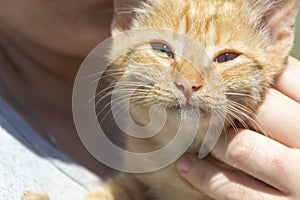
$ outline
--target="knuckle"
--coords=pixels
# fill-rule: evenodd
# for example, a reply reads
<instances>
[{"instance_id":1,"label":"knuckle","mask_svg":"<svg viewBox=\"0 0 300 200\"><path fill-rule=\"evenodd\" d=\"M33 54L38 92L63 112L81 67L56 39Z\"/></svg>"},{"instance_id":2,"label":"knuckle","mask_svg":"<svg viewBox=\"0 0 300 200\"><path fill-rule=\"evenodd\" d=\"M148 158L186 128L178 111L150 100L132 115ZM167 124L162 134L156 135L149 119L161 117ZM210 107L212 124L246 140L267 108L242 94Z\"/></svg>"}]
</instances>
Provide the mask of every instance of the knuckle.
<instances>
[{"instance_id":1,"label":"knuckle","mask_svg":"<svg viewBox=\"0 0 300 200\"><path fill-rule=\"evenodd\" d=\"M229 189L228 187L227 193L224 198L226 200L258 200L262 200L264 199L262 195L261 195L257 192L250 192L246 190L243 186L237 185L232 185Z\"/></svg>"},{"instance_id":2,"label":"knuckle","mask_svg":"<svg viewBox=\"0 0 300 200\"><path fill-rule=\"evenodd\" d=\"M253 140L251 138L247 137L240 137L235 141L231 143L228 150L228 155L231 160L241 163L246 161L250 159L248 158L251 158L251 155L253 155L255 151L255 144Z\"/></svg>"},{"instance_id":3,"label":"knuckle","mask_svg":"<svg viewBox=\"0 0 300 200\"><path fill-rule=\"evenodd\" d=\"M229 188L228 188L225 198L225 200L244 200L246 195L246 193L244 189L240 187L235 185L236 186L233 186Z\"/></svg>"}]
</instances>

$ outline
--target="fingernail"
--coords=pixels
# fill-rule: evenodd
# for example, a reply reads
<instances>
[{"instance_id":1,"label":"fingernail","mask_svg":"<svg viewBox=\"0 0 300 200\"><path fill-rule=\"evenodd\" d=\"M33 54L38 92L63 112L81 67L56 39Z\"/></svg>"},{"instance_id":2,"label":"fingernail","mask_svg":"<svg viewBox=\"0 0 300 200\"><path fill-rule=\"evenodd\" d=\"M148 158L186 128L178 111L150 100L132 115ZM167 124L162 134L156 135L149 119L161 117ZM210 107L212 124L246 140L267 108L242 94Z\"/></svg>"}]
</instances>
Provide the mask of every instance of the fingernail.
<instances>
[{"instance_id":1,"label":"fingernail","mask_svg":"<svg viewBox=\"0 0 300 200\"><path fill-rule=\"evenodd\" d=\"M184 156L180 158L178 162L178 168L181 172L185 173L188 172L191 167L192 161L190 156Z\"/></svg>"}]
</instances>

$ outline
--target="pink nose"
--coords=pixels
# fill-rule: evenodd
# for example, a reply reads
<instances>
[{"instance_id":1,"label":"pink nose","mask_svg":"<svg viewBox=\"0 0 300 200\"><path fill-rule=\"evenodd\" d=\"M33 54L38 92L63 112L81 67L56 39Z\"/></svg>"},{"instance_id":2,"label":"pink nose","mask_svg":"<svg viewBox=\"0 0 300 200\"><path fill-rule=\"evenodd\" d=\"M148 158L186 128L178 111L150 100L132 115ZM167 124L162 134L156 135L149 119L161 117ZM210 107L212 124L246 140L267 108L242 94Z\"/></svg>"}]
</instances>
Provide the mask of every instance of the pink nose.
<instances>
[{"instance_id":1,"label":"pink nose","mask_svg":"<svg viewBox=\"0 0 300 200\"><path fill-rule=\"evenodd\" d=\"M178 89L182 91L185 97L188 99L192 96L193 92L195 92L201 89L202 85L199 83L193 82L195 83L190 83L186 80L182 78L181 79L175 80L174 83Z\"/></svg>"}]
</instances>

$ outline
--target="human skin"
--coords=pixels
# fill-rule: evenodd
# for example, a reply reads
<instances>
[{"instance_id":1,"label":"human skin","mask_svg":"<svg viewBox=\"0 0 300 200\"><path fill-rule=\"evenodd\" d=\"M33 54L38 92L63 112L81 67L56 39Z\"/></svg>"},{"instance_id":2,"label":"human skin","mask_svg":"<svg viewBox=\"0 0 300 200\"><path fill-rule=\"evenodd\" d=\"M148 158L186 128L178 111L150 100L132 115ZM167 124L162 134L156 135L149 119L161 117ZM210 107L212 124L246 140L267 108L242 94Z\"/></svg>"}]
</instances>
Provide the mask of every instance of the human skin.
<instances>
[{"instance_id":1,"label":"human skin","mask_svg":"<svg viewBox=\"0 0 300 200\"><path fill-rule=\"evenodd\" d=\"M87 167L91 170L101 175L106 173L101 164L89 154L79 139L73 123L71 104L72 106L72 89L74 80L78 69L82 61L89 52L98 44L110 36L110 27L113 11L113 0L107 0L18 0L14 1L8 0L0 0L0 77L16 100L33 116L39 120L54 136L61 150L79 163ZM0 94L16 108L31 125L35 128L35 124L29 116L21 109L16 104L7 94L0 89ZM45 134L37 128L37 132L44 138Z\"/></svg>"},{"instance_id":2,"label":"human skin","mask_svg":"<svg viewBox=\"0 0 300 200\"><path fill-rule=\"evenodd\" d=\"M193 185L193 186L217 200L230 199L252 199L277 200L281 199L290 200L296 200L300 199L300 174L298 173L300 164L300 101L300 61L290 57L288 66L282 75L279 76L273 87L269 91L263 103L259 108L254 117L264 128L268 130L269 137L259 133L261 130L256 131L255 127L249 123L252 130L239 129L237 133L233 131L219 140L212 153L218 159L229 165L237 168L253 177L220 168L213 165L204 159L199 159L195 156L191 155L184 155L178 162L178 169L183 178Z\"/></svg>"}]
</instances>

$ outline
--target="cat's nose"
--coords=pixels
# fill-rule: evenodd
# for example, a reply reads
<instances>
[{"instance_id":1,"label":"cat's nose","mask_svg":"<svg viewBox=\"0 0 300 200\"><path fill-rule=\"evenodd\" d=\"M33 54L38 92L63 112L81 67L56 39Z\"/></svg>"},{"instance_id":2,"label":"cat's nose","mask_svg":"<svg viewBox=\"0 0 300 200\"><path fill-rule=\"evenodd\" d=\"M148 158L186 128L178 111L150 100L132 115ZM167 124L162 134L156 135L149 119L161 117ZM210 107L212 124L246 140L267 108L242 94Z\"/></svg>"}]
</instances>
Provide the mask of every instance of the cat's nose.
<instances>
[{"instance_id":1,"label":"cat's nose","mask_svg":"<svg viewBox=\"0 0 300 200\"><path fill-rule=\"evenodd\" d=\"M175 73L174 79L174 83L177 88L181 91L187 100L189 100L193 94L195 92L199 91L203 86L204 80L203 78L197 69L193 66L187 63L184 62L179 64L176 67L177 73Z\"/></svg>"},{"instance_id":2,"label":"cat's nose","mask_svg":"<svg viewBox=\"0 0 300 200\"><path fill-rule=\"evenodd\" d=\"M189 81L184 78L179 78L174 81L175 86L180 90L183 92L184 96L188 99L192 96L193 92L196 92L202 88L202 84L198 81L194 80L191 80Z\"/></svg>"}]
</instances>

